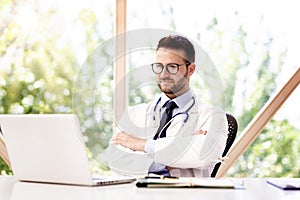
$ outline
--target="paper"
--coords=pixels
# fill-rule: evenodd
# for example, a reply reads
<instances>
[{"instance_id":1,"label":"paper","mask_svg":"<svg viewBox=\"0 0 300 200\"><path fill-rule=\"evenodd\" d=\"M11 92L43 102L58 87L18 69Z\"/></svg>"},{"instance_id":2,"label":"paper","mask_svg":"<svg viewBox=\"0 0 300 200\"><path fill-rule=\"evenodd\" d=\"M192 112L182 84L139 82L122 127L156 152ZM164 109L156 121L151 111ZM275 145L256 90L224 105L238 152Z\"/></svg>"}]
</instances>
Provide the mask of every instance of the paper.
<instances>
[{"instance_id":1,"label":"paper","mask_svg":"<svg viewBox=\"0 0 300 200\"><path fill-rule=\"evenodd\" d=\"M283 178L279 179L271 179L267 180L267 184L268 183L274 186L283 190L300 190L300 179L298 178Z\"/></svg>"}]
</instances>

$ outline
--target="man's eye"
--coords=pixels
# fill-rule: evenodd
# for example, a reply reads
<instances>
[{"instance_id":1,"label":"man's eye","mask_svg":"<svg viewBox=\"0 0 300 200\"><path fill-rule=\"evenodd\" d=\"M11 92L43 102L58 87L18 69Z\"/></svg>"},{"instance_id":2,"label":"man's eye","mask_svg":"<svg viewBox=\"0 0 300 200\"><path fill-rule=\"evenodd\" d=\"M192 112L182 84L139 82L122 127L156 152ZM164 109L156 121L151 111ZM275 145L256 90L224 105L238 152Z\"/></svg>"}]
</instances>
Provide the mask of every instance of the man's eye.
<instances>
[{"instance_id":1,"label":"man's eye","mask_svg":"<svg viewBox=\"0 0 300 200\"><path fill-rule=\"evenodd\" d=\"M171 64L167 66L170 68L175 69L177 68L177 65L173 64Z\"/></svg>"}]
</instances>

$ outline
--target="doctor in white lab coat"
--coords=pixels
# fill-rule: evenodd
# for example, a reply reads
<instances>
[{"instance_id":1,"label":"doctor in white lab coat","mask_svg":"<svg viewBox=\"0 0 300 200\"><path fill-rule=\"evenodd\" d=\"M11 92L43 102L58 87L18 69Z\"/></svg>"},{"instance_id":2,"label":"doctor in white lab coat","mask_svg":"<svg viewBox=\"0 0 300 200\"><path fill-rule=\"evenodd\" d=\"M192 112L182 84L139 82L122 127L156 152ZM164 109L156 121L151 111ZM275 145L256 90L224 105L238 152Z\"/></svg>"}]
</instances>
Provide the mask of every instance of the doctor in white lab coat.
<instances>
[{"instance_id":1,"label":"doctor in white lab coat","mask_svg":"<svg viewBox=\"0 0 300 200\"><path fill-rule=\"evenodd\" d=\"M124 175L145 175L150 172L156 174L189 177L209 177L215 164L219 161L225 148L227 137L228 125L225 113L220 108L208 105L204 103L194 95L189 86L190 76L195 72L195 52L192 44L185 37L175 35L163 38L160 40L157 48L156 61L152 66L153 72L156 73L157 83L162 92L160 96L147 104L141 104L128 108L118 123L119 131L117 131L111 139L110 146L100 155L100 159L107 161L112 170ZM160 121L164 111L165 102L174 101L177 106L173 111L171 120L167 123L170 125L166 128L166 135L157 139L153 139L160 125Z\"/></svg>"}]
</instances>

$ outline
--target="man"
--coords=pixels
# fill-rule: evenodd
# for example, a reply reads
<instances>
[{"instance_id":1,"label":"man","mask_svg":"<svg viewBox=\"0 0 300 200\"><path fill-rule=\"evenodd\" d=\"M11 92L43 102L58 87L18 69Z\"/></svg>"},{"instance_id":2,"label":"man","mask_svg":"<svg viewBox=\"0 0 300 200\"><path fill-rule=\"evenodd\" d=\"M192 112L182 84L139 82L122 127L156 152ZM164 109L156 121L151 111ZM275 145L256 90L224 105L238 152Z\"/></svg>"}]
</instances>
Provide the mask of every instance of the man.
<instances>
[{"instance_id":1,"label":"man","mask_svg":"<svg viewBox=\"0 0 300 200\"><path fill-rule=\"evenodd\" d=\"M148 104L134 106L128 110L127 120L132 121L137 125L145 128L143 134L138 130L131 129L130 125L124 125L120 132L116 133L111 139L110 144L141 153L152 159L151 164L147 159L148 168L148 172L163 175L184 176L209 177L215 164L221 156L226 144L228 126L225 113L221 109L202 103L193 93L190 88L190 79L196 69L195 58L195 51L191 42L187 38L177 35L162 38L159 42L156 51L156 62L152 64L152 69L156 76L157 83L162 93L161 96ZM135 165L139 163L129 162L124 163Z\"/></svg>"}]
</instances>

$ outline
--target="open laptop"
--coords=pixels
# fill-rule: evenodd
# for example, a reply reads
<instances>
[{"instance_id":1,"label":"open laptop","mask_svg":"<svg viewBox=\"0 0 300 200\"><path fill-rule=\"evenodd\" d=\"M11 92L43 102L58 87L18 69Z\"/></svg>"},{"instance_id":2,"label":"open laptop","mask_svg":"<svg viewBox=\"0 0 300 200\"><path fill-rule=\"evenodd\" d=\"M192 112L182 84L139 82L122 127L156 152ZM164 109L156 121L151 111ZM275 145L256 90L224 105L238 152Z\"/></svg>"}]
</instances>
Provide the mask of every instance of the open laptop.
<instances>
[{"instance_id":1,"label":"open laptop","mask_svg":"<svg viewBox=\"0 0 300 200\"><path fill-rule=\"evenodd\" d=\"M0 115L0 125L6 145L13 172L16 178L23 181L54 183L80 185L89 185L87 186L126 183L135 181L135 178L125 176L117 177L119 176L91 178L93 177L91 172L85 145L82 135L78 118L75 114L24 114L20 115Z\"/></svg>"}]
</instances>

